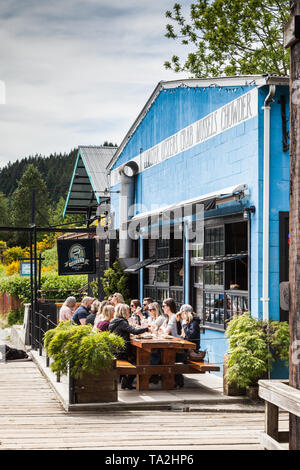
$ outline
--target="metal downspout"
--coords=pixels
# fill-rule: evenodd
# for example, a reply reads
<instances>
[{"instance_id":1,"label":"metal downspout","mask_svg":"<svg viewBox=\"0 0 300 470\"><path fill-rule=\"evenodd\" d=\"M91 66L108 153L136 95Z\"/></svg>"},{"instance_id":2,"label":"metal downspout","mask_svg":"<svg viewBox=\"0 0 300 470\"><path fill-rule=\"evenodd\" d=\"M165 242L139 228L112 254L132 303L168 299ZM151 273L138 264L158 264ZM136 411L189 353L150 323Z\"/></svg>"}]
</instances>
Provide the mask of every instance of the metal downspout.
<instances>
[{"instance_id":1,"label":"metal downspout","mask_svg":"<svg viewBox=\"0 0 300 470\"><path fill-rule=\"evenodd\" d=\"M270 125L271 103L273 100L276 90L276 85L269 85L269 93L265 100L263 108L264 112L264 164L263 187L263 279L262 296L261 300L263 303L263 320L268 322L269 318L269 245L269 206L270 184Z\"/></svg>"}]
</instances>

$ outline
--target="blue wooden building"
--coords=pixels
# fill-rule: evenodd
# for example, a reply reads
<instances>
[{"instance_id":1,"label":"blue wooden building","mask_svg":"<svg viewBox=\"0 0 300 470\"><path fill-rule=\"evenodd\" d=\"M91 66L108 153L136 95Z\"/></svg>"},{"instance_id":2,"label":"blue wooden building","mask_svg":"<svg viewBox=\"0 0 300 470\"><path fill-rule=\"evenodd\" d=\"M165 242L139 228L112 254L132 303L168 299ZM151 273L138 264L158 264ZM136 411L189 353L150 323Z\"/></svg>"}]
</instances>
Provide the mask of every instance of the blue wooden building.
<instances>
[{"instance_id":1,"label":"blue wooden building","mask_svg":"<svg viewBox=\"0 0 300 470\"><path fill-rule=\"evenodd\" d=\"M114 228L119 232L119 259L139 284L139 298L149 297L159 301L172 296L178 304L191 303L202 320L201 348L207 349L209 361L222 365L227 346L225 335L226 322L232 315L250 310L253 317L286 321L288 313L280 309L279 283L288 280L289 156L288 151L289 85L288 77L244 76L223 78L179 80L159 83L125 137L109 165L111 191L111 211Z\"/></svg>"}]
</instances>

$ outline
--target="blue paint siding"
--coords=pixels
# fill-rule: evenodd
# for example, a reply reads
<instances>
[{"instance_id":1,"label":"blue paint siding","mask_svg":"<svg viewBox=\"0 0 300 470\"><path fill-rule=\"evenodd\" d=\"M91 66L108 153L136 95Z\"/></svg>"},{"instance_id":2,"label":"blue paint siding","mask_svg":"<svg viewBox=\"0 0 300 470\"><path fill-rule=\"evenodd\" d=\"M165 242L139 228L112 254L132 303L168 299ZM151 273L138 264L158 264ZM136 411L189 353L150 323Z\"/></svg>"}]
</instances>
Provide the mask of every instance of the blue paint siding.
<instances>
[{"instance_id":1,"label":"blue paint siding","mask_svg":"<svg viewBox=\"0 0 300 470\"><path fill-rule=\"evenodd\" d=\"M192 123L204 117L218 108L246 93L255 87L245 86L243 87L210 87L180 88L168 90L163 90L158 96L142 122L129 141L113 167L113 169L128 161L138 155L141 149L145 151Z\"/></svg>"},{"instance_id":2,"label":"blue paint siding","mask_svg":"<svg viewBox=\"0 0 300 470\"><path fill-rule=\"evenodd\" d=\"M262 258L263 202L264 114L262 107L268 92L268 86L258 90L258 116L232 128L190 149L147 169L137 176L136 193L137 213L178 202L217 190L242 183L246 183L249 189L249 194L243 204L254 205L257 211L251 217L251 234L250 238L251 250L250 266L251 272L251 312L254 317L262 318ZM141 150L145 151L192 123L198 120L250 90L251 86L215 88L179 88L161 92L115 163L115 168L137 156ZM281 109L278 100L282 94L286 96L288 113L288 87L277 87L275 99L271 106L270 216L270 271L269 276L270 316L275 319L279 319L279 211L289 211L289 155L282 150L282 132ZM201 347L208 350L209 360L222 366L224 354L227 350L227 341L223 332L207 330L201 337ZM116 227L118 228L119 195L113 193L111 199L115 214ZM185 284L185 301L188 301L188 288ZM111 189L115 191L121 188L117 185Z\"/></svg>"},{"instance_id":3,"label":"blue paint siding","mask_svg":"<svg viewBox=\"0 0 300 470\"><path fill-rule=\"evenodd\" d=\"M288 87L277 87L274 100L271 104L271 119L270 166L270 217L269 238L270 242L269 255L270 264L269 273L269 316L275 320L279 320L280 311L279 302L279 212L289 210L289 152L283 152L282 141L282 130L281 107L279 100L281 95L285 95L287 106L287 120L289 117L289 111L288 107L289 99ZM263 256L262 251L263 229L263 176L264 154L264 113L262 108L266 97L268 93L268 88L264 87L259 92L259 188L260 192L259 203L259 207L256 213L259 220L256 228L252 230L251 237L255 236L258 240L258 256L252 257L252 261L257 265L256 269L252 274L252 279L256 277L257 286L256 291L258 295L254 300L257 307L252 310L255 316L262 318L262 303L260 299L262 291L262 264Z\"/></svg>"},{"instance_id":4,"label":"blue paint siding","mask_svg":"<svg viewBox=\"0 0 300 470\"><path fill-rule=\"evenodd\" d=\"M236 184L247 182L253 194L257 193L257 171L255 166L258 156L258 135L257 130L258 118L253 119L225 132L221 135L211 139L146 170L137 176L137 201L147 210L162 206L162 202L166 205L208 193ZM236 140L234 148L231 143ZM252 197L252 193L249 198L253 204Z\"/></svg>"},{"instance_id":5,"label":"blue paint siding","mask_svg":"<svg viewBox=\"0 0 300 470\"><path fill-rule=\"evenodd\" d=\"M206 329L204 334L200 334L200 346L201 350L206 350L206 355L205 359L211 363L218 365L220 367L220 371L215 374L217 375L223 376L223 369L224 355L228 349L228 341L223 332Z\"/></svg>"}]
</instances>

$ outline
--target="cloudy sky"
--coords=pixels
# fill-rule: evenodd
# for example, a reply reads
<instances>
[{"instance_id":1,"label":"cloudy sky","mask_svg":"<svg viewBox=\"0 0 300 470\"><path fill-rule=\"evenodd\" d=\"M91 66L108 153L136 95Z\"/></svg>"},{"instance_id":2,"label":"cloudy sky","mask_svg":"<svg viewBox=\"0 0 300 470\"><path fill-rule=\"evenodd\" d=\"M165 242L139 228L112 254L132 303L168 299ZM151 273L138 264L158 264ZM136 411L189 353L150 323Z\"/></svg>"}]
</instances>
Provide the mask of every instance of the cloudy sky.
<instances>
[{"instance_id":1,"label":"cloudy sky","mask_svg":"<svg viewBox=\"0 0 300 470\"><path fill-rule=\"evenodd\" d=\"M162 64L174 54L181 55L187 50L174 41L164 37L166 24L165 11L172 8L175 0L92 0L7 0L0 3L0 80L6 84L6 103L0 105L0 169L10 161L37 154L47 155L53 152L67 152L79 145L98 145L108 140L119 144L155 87L158 81L179 78L174 72L165 70ZM190 0L183 0L184 6L190 4Z\"/></svg>"}]
</instances>

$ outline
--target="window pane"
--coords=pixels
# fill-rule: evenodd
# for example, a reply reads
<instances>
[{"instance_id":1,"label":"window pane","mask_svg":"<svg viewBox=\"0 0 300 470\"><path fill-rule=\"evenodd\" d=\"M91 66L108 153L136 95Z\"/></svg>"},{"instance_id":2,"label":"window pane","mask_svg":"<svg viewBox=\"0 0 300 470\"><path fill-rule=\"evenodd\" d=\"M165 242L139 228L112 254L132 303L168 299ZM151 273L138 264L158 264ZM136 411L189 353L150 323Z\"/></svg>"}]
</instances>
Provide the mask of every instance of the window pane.
<instances>
[{"instance_id":1,"label":"window pane","mask_svg":"<svg viewBox=\"0 0 300 470\"><path fill-rule=\"evenodd\" d=\"M204 283L203 282L203 268L201 267L195 267L195 283L200 284Z\"/></svg>"}]
</instances>

